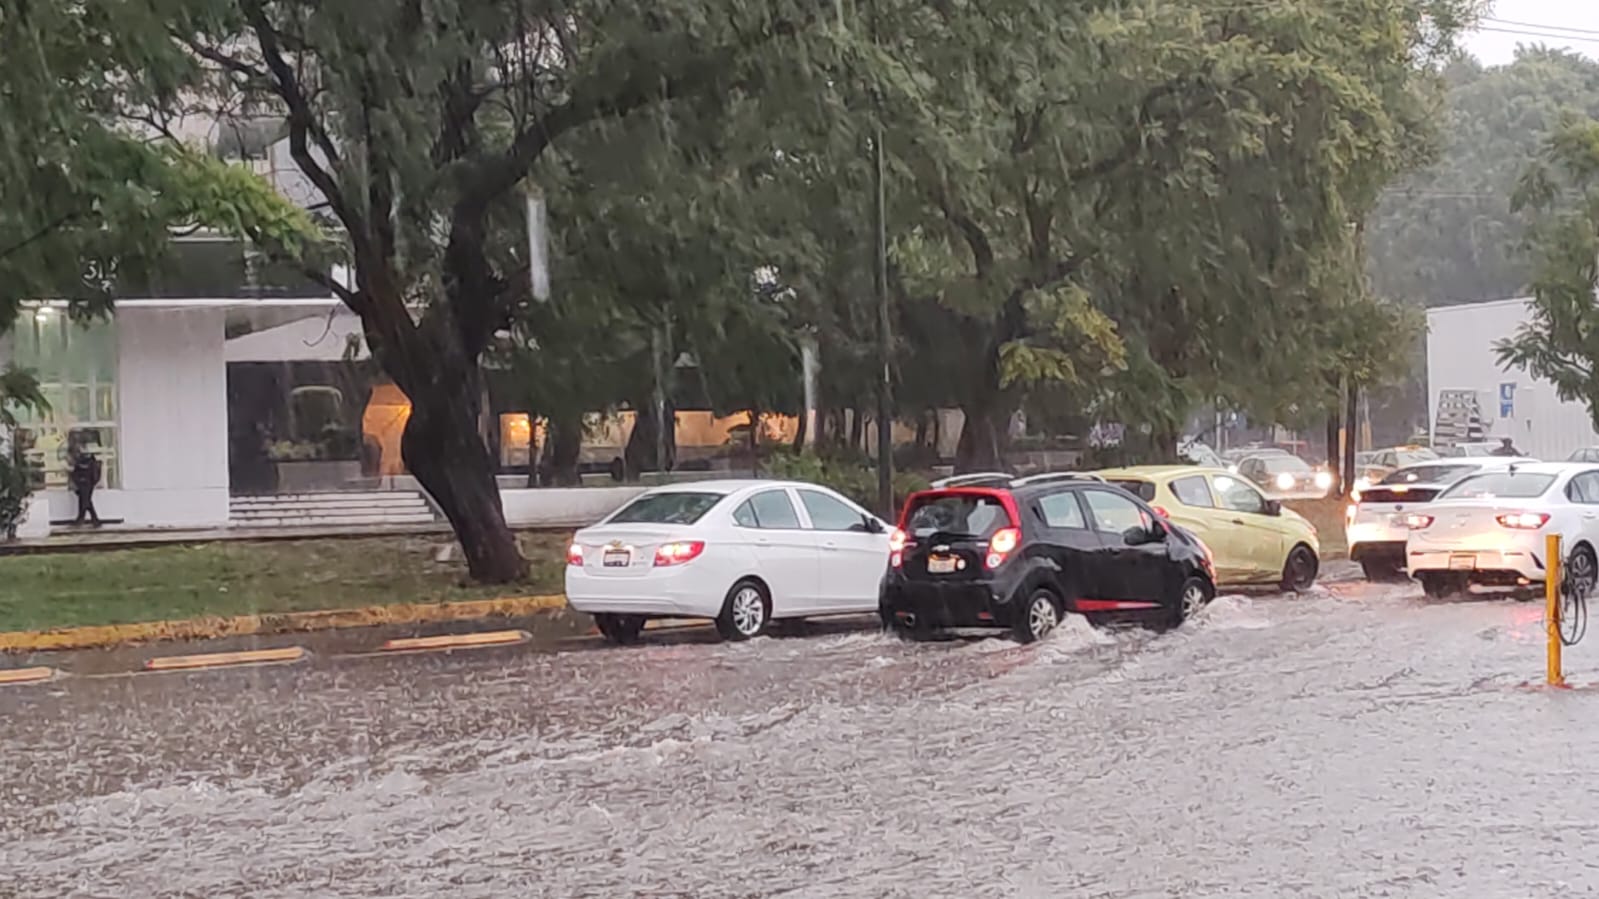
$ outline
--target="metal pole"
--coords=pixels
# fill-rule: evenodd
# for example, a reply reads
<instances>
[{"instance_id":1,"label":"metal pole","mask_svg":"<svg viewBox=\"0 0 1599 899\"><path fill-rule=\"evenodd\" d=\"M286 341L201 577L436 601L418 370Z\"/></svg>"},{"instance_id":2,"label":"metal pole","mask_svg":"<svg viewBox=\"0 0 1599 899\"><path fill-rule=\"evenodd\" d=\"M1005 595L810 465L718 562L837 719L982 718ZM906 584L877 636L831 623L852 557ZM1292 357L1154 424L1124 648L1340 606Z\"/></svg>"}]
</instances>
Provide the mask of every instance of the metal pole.
<instances>
[{"instance_id":1,"label":"metal pole","mask_svg":"<svg viewBox=\"0 0 1599 899\"><path fill-rule=\"evenodd\" d=\"M1554 534L1546 536L1546 630L1547 650L1546 677L1548 686L1565 687L1562 666L1562 646L1560 627L1561 536Z\"/></svg>"},{"instance_id":2,"label":"metal pole","mask_svg":"<svg viewBox=\"0 0 1599 899\"><path fill-rule=\"evenodd\" d=\"M807 337L802 341L802 378L805 437L803 443L805 447L816 446L817 415L816 394L817 366L817 349L814 339Z\"/></svg>"},{"instance_id":3,"label":"metal pole","mask_svg":"<svg viewBox=\"0 0 1599 899\"><path fill-rule=\"evenodd\" d=\"M657 326L652 335L652 350L654 369L654 402L657 427L656 444L658 481L664 481L664 476L668 468L667 440L667 403L665 383L664 344L664 327Z\"/></svg>"},{"instance_id":4,"label":"metal pole","mask_svg":"<svg viewBox=\"0 0 1599 899\"><path fill-rule=\"evenodd\" d=\"M884 165L883 132L880 124L874 135L875 214L876 234L875 274L878 314L878 347L881 369L878 397L877 421L878 459L878 509L890 521L894 516L893 480L891 338L889 299L887 287L886 212Z\"/></svg>"}]
</instances>

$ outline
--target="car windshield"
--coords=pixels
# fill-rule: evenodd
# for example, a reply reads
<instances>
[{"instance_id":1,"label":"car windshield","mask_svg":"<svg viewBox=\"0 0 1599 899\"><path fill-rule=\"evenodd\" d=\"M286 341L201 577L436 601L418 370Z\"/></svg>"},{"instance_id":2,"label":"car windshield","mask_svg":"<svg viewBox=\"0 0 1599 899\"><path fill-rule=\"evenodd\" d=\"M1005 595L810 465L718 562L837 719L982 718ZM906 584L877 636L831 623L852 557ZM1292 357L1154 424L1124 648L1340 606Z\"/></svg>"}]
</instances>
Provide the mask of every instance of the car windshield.
<instances>
[{"instance_id":1,"label":"car windshield","mask_svg":"<svg viewBox=\"0 0 1599 899\"><path fill-rule=\"evenodd\" d=\"M1471 464L1436 464L1410 467L1396 471L1383 478L1380 483L1384 485L1419 483L1450 483L1479 470L1482 466Z\"/></svg>"},{"instance_id":2,"label":"car windshield","mask_svg":"<svg viewBox=\"0 0 1599 899\"><path fill-rule=\"evenodd\" d=\"M1554 474L1504 471L1483 474L1467 478L1459 482L1440 495L1438 499L1528 499L1540 496L1547 491L1556 478Z\"/></svg>"},{"instance_id":3,"label":"car windshield","mask_svg":"<svg viewBox=\"0 0 1599 899\"><path fill-rule=\"evenodd\" d=\"M607 524L621 524L640 523L686 525L696 523L723 498L725 494L706 492L681 492L673 491L643 495L621 509L608 520Z\"/></svg>"},{"instance_id":4,"label":"car windshield","mask_svg":"<svg viewBox=\"0 0 1599 899\"><path fill-rule=\"evenodd\" d=\"M936 534L977 539L985 539L1009 523L1008 513L998 497L984 494L946 493L925 495L917 499L908 514L906 530L913 536L926 537Z\"/></svg>"},{"instance_id":5,"label":"car windshield","mask_svg":"<svg viewBox=\"0 0 1599 899\"><path fill-rule=\"evenodd\" d=\"M1265 470L1273 474L1306 472L1311 470L1311 466L1303 460L1295 456L1290 455L1274 456L1266 456L1262 459Z\"/></svg>"}]
</instances>

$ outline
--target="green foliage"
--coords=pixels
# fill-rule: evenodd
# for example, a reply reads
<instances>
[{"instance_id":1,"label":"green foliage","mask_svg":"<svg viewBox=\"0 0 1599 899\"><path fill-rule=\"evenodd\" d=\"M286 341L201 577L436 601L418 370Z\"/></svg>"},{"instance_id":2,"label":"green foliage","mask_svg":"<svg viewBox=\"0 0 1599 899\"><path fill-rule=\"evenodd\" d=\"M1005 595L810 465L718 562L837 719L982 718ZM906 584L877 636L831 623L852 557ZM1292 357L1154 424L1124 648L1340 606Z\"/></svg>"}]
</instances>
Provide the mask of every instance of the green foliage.
<instances>
[{"instance_id":1,"label":"green foliage","mask_svg":"<svg viewBox=\"0 0 1599 899\"><path fill-rule=\"evenodd\" d=\"M810 482L827 486L848 497L864 508L874 509L877 503L877 476L872 461L847 455L820 455L814 452L783 449L772 454L763 464L763 474L772 478ZM893 485L896 507L910 494L928 488L928 481L923 475L912 471L896 471Z\"/></svg>"},{"instance_id":2,"label":"green foliage","mask_svg":"<svg viewBox=\"0 0 1599 899\"><path fill-rule=\"evenodd\" d=\"M26 408L41 412L48 410L48 405L35 379L30 372L9 365L0 372L0 539L13 539L32 490L32 476L12 438L11 431L16 426L15 409Z\"/></svg>"},{"instance_id":3,"label":"green foliage","mask_svg":"<svg viewBox=\"0 0 1599 899\"><path fill-rule=\"evenodd\" d=\"M1599 273L1599 121L1573 115L1547 139L1540 160L1525 172L1516 195L1516 208L1532 216L1527 246L1532 264L1532 316L1513 337L1496 344L1500 364L1514 366L1553 383L1561 400L1585 402L1595 426L1599 428L1599 306L1595 302Z\"/></svg>"}]
</instances>

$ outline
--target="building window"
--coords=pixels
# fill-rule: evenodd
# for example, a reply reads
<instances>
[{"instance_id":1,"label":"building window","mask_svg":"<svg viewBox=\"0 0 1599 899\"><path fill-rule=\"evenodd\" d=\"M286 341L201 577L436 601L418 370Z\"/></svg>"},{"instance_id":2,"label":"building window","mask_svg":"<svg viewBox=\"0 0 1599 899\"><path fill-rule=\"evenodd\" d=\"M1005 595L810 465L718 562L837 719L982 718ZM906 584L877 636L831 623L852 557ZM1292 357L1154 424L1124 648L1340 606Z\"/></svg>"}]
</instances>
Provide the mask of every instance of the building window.
<instances>
[{"instance_id":1,"label":"building window","mask_svg":"<svg viewBox=\"0 0 1599 899\"><path fill-rule=\"evenodd\" d=\"M114 321L101 321L83 325L72 322L61 309L43 308L19 320L12 336L12 359L18 367L32 370L50 407L44 414L20 409L17 436L24 458L35 468L36 488L67 489L69 447L76 445L96 455L101 460L105 487L119 487L116 369L117 365Z\"/></svg>"}]
</instances>

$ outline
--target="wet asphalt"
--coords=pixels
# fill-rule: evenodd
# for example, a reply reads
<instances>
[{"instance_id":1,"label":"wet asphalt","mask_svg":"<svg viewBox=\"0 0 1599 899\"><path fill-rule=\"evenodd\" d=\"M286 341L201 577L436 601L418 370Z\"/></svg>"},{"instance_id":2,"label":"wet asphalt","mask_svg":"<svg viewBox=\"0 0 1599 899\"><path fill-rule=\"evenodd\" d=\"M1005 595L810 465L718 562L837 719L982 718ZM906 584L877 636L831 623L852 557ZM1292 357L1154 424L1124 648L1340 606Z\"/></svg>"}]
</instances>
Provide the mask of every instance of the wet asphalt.
<instances>
[{"instance_id":1,"label":"wet asphalt","mask_svg":"<svg viewBox=\"0 0 1599 899\"><path fill-rule=\"evenodd\" d=\"M708 628L653 634L642 647L612 648L578 632L509 647L382 656L326 648L293 665L156 674L99 673L0 691L0 896L1471 896L1571 896L1599 889L1589 785L1599 692L1525 689L1543 673L1541 609L1502 599L1430 604L1408 585L1370 585L1334 571L1328 587L1308 596L1224 596L1198 620L1175 632L1099 631L1072 620L1045 643L1021 648L999 638L907 643L878 632L870 618L833 620L744 644L720 644ZM1581 645L1568 656L1573 682L1599 684L1599 652Z\"/></svg>"}]
</instances>

